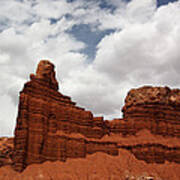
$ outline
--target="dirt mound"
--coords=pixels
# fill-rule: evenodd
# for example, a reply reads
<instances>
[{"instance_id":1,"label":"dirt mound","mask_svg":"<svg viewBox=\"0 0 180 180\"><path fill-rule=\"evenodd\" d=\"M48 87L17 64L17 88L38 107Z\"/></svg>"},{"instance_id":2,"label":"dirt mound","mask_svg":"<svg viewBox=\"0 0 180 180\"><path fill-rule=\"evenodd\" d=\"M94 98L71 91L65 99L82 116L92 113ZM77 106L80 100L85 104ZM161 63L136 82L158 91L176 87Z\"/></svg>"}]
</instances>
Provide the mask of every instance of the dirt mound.
<instances>
[{"instance_id":1,"label":"dirt mound","mask_svg":"<svg viewBox=\"0 0 180 180\"><path fill-rule=\"evenodd\" d=\"M52 162L47 161L47 162L40 164L34 164L30 165L21 173L16 172L9 166L5 166L0 169L0 180L20 180L18 179L25 180L85 180L110 180L108 179L115 180L141 180L145 177L150 179L150 176L154 180L180 180L180 164L171 163L167 162L163 164L148 164L143 161L137 160L132 154L125 150L119 150L119 156L114 157L103 153L96 153L92 155L88 155L86 159L82 158L73 159L69 159L65 162L56 161Z\"/></svg>"}]
</instances>

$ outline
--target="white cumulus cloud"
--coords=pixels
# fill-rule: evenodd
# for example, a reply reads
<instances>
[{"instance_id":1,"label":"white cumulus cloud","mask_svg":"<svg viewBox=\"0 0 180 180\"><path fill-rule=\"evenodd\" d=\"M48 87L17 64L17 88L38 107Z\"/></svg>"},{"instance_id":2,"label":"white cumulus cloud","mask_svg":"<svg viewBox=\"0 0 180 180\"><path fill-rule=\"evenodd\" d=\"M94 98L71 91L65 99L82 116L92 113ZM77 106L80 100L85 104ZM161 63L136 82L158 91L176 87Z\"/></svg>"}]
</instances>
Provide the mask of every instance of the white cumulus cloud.
<instances>
[{"instance_id":1,"label":"white cumulus cloud","mask_svg":"<svg viewBox=\"0 0 180 180\"><path fill-rule=\"evenodd\" d=\"M0 1L1 10L0 15L0 65L1 71L0 82L0 101L1 99L0 112L0 136L5 135L13 135L13 130L16 118L18 101L18 92L22 89L23 85L29 78L29 74L35 71L36 65L40 59L49 59L55 64L57 72L57 77L60 84L60 91L69 96L81 106L93 111L95 115L105 115L106 118L120 117L121 113L120 110L124 103L124 99L128 91L132 88L147 84L156 85L168 85L172 87L180 87L180 82L179 78L180 70L180 53L179 49L180 39L180 1L179 1L157 8L155 0L133 0L129 2L112 0L106 2L116 7L113 11L107 8L102 9L99 5L100 1L91 1L77 0L71 3L64 0L44 0L36 1L30 0L18 1L11 0L7 1ZM83 54L81 50L89 45L78 40L73 35L67 32L75 25L88 24L94 33L109 29L115 30L111 34L107 35L98 43L96 55L93 61L88 61L87 54Z\"/></svg>"}]
</instances>

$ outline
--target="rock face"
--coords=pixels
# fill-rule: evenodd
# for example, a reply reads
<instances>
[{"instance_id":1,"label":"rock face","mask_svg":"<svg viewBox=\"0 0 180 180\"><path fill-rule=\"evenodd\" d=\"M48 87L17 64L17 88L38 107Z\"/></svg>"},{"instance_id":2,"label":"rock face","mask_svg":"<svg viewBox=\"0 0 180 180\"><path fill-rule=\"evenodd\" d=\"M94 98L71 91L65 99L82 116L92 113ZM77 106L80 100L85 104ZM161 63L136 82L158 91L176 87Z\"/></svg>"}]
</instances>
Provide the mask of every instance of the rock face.
<instances>
[{"instance_id":1,"label":"rock face","mask_svg":"<svg viewBox=\"0 0 180 180\"><path fill-rule=\"evenodd\" d=\"M166 160L171 162L180 163L180 146L179 142L180 132L180 90L171 90L167 87L163 88L159 87L145 87L131 90L128 94L123 108L124 118L111 121L104 121L102 117L94 117L91 112L77 106L75 102L71 101L71 98L58 92L58 84L55 76L54 65L46 60L42 60L39 64L35 75L33 74L30 75L30 81L25 84L23 89L20 93L19 109L15 131L13 161L14 170L21 171L28 165L35 163L41 163L47 160L55 160L66 161L67 158L85 158L88 154L92 154L98 152L103 152L114 156L118 155L119 149L125 149L131 152L138 159L146 161L148 163L156 162L157 163L164 163ZM166 142L157 141L156 143L153 139L146 138L144 142L138 141L137 133L145 128L156 136L170 136ZM133 141L126 142L129 138L129 136L134 137ZM172 140L176 144L169 145ZM119 137L114 139L114 135Z\"/></svg>"},{"instance_id":2,"label":"rock face","mask_svg":"<svg viewBox=\"0 0 180 180\"><path fill-rule=\"evenodd\" d=\"M31 80L25 84L24 88L20 94L19 110L15 132L14 147L15 150L14 155L14 168L19 171L23 170L28 165L32 163L40 163L46 160L58 160L65 161L67 158L84 157L89 154L99 151L106 152L109 154L116 155L119 153L115 143L107 142L96 142L87 138L101 138L106 133L104 121L100 118L94 118L92 113L76 106L74 102L71 101L70 97L65 96L58 92L58 85L55 77L54 66L48 60L42 60L39 64L35 75L30 76Z\"/></svg>"},{"instance_id":3,"label":"rock face","mask_svg":"<svg viewBox=\"0 0 180 180\"><path fill-rule=\"evenodd\" d=\"M126 133L132 133L134 134L140 130L145 128L151 131L151 133L166 136L180 137L180 90L176 89L171 90L167 87L163 88L164 87L152 87L147 86L137 89L132 89L128 94L125 100L125 105L123 108L124 115L124 119L128 124L130 131Z\"/></svg>"},{"instance_id":4,"label":"rock face","mask_svg":"<svg viewBox=\"0 0 180 180\"><path fill-rule=\"evenodd\" d=\"M135 135L139 131L143 129L148 129L151 133L159 135L166 136L176 137L180 138L180 89L175 89L171 90L170 88L166 87L157 87L146 86L136 89L132 89L128 94L125 100L125 104L122 110L123 112L123 119L117 119L109 123L110 130L114 133L121 133L124 135L130 134Z\"/></svg>"}]
</instances>

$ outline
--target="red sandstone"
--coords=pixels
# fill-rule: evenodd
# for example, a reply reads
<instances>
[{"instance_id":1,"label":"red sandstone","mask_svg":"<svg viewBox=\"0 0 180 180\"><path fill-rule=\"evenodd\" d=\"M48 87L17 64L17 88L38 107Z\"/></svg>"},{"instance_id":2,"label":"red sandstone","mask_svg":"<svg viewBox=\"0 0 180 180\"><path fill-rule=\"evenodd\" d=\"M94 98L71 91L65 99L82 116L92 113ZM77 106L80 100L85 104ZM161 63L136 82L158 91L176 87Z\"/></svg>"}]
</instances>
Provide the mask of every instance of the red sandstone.
<instances>
[{"instance_id":1,"label":"red sandstone","mask_svg":"<svg viewBox=\"0 0 180 180\"><path fill-rule=\"evenodd\" d=\"M53 161L59 160L65 162L69 158L85 158L89 154L101 152L121 158L119 152L123 149L128 151L136 157L136 161L141 160L149 164L154 163L159 164L163 164L167 161L178 167L177 174L180 169L180 145L179 141L180 135L180 90L176 89L172 90L167 87L153 87L147 86L137 89L132 89L128 94L125 100L125 104L122 110L124 114L122 119L116 119L112 121L104 121L102 117L94 117L92 113L83 108L77 107L75 102L72 102L70 97L62 95L58 90L58 84L55 77L54 65L47 60L43 60L39 64L35 75L30 75L31 80L25 84L23 89L20 93L19 110L15 132L13 156L5 158L12 162L13 168L18 171L22 171L25 167L35 163L41 163L48 160ZM177 175L180 180L180 174Z\"/></svg>"}]
</instances>

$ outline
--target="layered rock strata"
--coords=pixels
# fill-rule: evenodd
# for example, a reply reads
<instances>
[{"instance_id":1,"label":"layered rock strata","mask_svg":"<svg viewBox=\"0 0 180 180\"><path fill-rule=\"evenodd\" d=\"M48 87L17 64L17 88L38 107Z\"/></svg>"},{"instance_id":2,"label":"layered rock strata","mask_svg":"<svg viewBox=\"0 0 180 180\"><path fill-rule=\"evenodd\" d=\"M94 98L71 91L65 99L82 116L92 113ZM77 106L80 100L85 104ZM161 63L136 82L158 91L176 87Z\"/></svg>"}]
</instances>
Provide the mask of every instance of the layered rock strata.
<instances>
[{"instance_id":1,"label":"layered rock strata","mask_svg":"<svg viewBox=\"0 0 180 180\"><path fill-rule=\"evenodd\" d=\"M129 151L139 160L143 160L148 163L165 163L165 161L173 162L178 163L180 163L180 146L176 147L171 147L165 146L161 144L152 144L149 143L145 144L138 144L131 146L133 145L123 146L118 146L118 148L123 149L125 149Z\"/></svg>"},{"instance_id":2,"label":"layered rock strata","mask_svg":"<svg viewBox=\"0 0 180 180\"><path fill-rule=\"evenodd\" d=\"M45 160L58 160L65 161L69 157L85 157L88 153L90 154L99 151L106 152L113 155L118 154L118 150L115 145L115 143L108 142L96 143L84 138L77 139L77 138L68 137L68 134L75 133L81 134L87 138L101 138L105 133L105 125L102 118L94 118L92 113L76 106L76 103L72 102L70 97L65 96L58 92L58 85L55 76L54 66L48 61L44 60L39 63L36 74L30 76L31 80L25 84L23 89L20 93L20 98L19 109L16 128L15 130L14 149L14 168L19 171L23 170L28 164L35 163L39 163ZM61 135L60 131L66 134Z\"/></svg>"},{"instance_id":3,"label":"layered rock strata","mask_svg":"<svg viewBox=\"0 0 180 180\"><path fill-rule=\"evenodd\" d=\"M137 159L146 161L148 163L163 163L166 161L180 163L180 146L179 142L180 132L180 90L171 90L166 87L145 87L131 90L127 95L123 109L124 114L122 119L116 119L112 121L104 121L102 117L94 117L91 112L79 107L72 101L70 97L65 96L58 91L58 84L55 76L54 65L46 60L42 60L39 64L35 75L33 74L30 75L30 81L25 84L23 89L20 93L19 109L15 131L13 161L14 170L21 171L28 165L34 163L41 163L47 160L55 160L66 161L67 158L76 158L80 157L85 158L87 154L92 154L96 152L103 152L112 155L118 155L119 149L125 149L133 153ZM156 141L147 137L144 141L140 141L136 134L144 129L149 131L158 139L160 135L163 139L172 138L167 141ZM171 139L175 143L170 146ZM118 138L113 138L115 134ZM133 140L129 137L133 137Z\"/></svg>"},{"instance_id":4,"label":"layered rock strata","mask_svg":"<svg viewBox=\"0 0 180 180\"><path fill-rule=\"evenodd\" d=\"M131 133L133 134L137 133L140 129L147 129L151 131L151 133L165 136L169 136L180 137L180 90L176 89L171 90L170 88L144 86L144 87L136 89L132 89L128 94L125 100L125 105L123 108L124 117L123 119L127 127L128 131L127 133Z\"/></svg>"}]
</instances>

